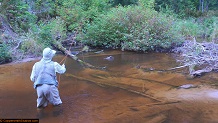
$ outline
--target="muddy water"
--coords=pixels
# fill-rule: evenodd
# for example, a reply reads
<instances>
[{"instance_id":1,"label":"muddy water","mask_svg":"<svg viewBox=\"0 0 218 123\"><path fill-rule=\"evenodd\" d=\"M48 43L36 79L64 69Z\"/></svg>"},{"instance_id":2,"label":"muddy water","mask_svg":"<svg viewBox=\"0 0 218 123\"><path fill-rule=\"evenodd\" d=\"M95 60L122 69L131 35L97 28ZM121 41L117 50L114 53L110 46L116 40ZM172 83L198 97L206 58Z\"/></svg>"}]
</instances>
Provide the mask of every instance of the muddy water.
<instances>
[{"instance_id":1,"label":"muddy water","mask_svg":"<svg viewBox=\"0 0 218 123\"><path fill-rule=\"evenodd\" d=\"M159 53L139 54L131 52L122 52L114 50L112 51L105 51L98 54L91 52L79 55L80 59L102 69L95 69L85 68L77 62L69 58L67 59L66 64L67 70L65 74L60 76L60 84L59 88L60 94L63 104L61 107L54 107L50 105L41 111L37 111L36 106L36 92L33 88L32 83L29 78L33 64L38 60L23 63L2 65L0 67L0 118L39 118L40 123L54 122L55 123L70 123L74 122L79 123L161 123L218 123L218 106L217 73L213 73L207 74L199 78L191 79L187 76L187 69L177 69L173 71L162 71L174 67L179 66L171 54ZM178 88L180 85L191 84L195 87L187 89ZM62 60L63 56L58 55L53 59L58 62ZM107 56L112 56L114 59L105 60Z\"/></svg>"}]
</instances>

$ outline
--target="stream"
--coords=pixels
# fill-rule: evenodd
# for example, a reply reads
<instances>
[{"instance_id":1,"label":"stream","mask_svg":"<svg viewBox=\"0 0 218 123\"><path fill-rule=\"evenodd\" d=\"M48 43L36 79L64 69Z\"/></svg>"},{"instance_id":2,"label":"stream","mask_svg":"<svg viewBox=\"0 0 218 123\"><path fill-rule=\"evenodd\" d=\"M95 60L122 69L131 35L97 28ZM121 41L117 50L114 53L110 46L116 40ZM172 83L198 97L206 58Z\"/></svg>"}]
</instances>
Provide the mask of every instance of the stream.
<instances>
[{"instance_id":1,"label":"stream","mask_svg":"<svg viewBox=\"0 0 218 123\"><path fill-rule=\"evenodd\" d=\"M36 107L36 101L37 97L36 92L33 87L33 82L30 81L30 76L33 64L40 60L32 60L24 62L6 64L0 65L0 118L7 119L39 119L39 123L128 123L218 123L218 73L214 72L208 73L202 76L193 79L188 76L188 69L186 68L171 70L167 70L181 65L176 62L174 54L168 53L141 53L113 50L105 50L102 52L92 52L82 53L77 56L84 61L98 67L100 69L94 69L85 67L71 58L67 58L65 65L67 70L65 74L58 75L60 96L63 103L61 107L55 107L51 105L42 110L38 111ZM65 57L59 53L52 60L59 62ZM189 88L179 88L183 85L194 85Z\"/></svg>"}]
</instances>

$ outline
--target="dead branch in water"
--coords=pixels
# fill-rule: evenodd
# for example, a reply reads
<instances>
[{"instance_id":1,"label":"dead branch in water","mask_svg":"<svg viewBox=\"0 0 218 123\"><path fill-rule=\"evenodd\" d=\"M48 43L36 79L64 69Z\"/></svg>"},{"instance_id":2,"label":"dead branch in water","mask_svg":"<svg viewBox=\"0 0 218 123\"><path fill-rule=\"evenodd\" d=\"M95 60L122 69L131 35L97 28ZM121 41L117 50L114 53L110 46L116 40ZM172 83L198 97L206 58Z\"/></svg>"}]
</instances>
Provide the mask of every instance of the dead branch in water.
<instances>
[{"instance_id":1,"label":"dead branch in water","mask_svg":"<svg viewBox=\"0 0 218 123\"><path fill-rule=\"evenodd\" d=\"M71 54L71 52L69 51L64 47L60 44L56 44L53 46L62 52L66 54L66 56L68 56L81 64L86 67L91 68L100 69L104 69L101 67L97 67L90 64L84 61L79 59L76 55Z\"/></svg>"},{"instance_id":2,"label":"dead branch in water","mask_svg":"<svg viewBox=\"0 0 218 123\"><path fill-rule=\"evenodd\" d=\"M177 62L179 62L183 65L180 66L164 70L161 70L145 68L137 67L138 68L149 71L159 71L161 72L172 71L174 70L183 68L188 67L189 71L188 71L190 76L193 77L200 76L204 74L204 73L208 73L212 71L217 71L218 69L218 51L217 53L218 48L218 44L217 44L213 42L206 42L202 43L196 42L195 38L193 38L193 41L185 41L181 47L178 47L173 50L173 52L178 53Z\"/></svg>"},{"instance_id":3,"label":"dead branch in water","mask_svg":"<svg viewBox=\"0 0 218 123\"><path fill-rule=\"evenodd\" d=\"M185 65L182 66L189 66L189 74L193 76L198 76L204 74L202 73L207 73L218 69L218 54L217 52L218 48L218 44L217 44L213 42L200 43L196 42L195 37L194 39L193 37L194 41L187 41L180 47L174 49L174 52L180 54L179 59L178 57L177 61ZM197 66L198 68L198 70L194 70L196 69Z\"/></svg>"},{"instance_id":4,"label":"dead branch in water","mask_svg":"<svg viewBox=\"0 0 218 123\"><path fill-rule=\"evenodd\" d=\"M172 70L183 68L188 66L190 65L184 65L182 66L175 67L173 68L167 69L167 71Z\"/></svg>"}]
</instances>

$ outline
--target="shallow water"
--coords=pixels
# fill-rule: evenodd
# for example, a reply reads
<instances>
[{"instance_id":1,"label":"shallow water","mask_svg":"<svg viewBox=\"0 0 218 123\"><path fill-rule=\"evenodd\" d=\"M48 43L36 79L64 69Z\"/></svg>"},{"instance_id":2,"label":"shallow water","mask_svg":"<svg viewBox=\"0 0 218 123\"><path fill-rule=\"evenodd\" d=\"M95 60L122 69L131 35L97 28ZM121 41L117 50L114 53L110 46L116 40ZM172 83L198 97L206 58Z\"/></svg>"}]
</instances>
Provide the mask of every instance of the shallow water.
<instances>
[{"instance_id":1,"label":"shallow water","mask_svg":"<svg viewBox=\"0 0 218 123\"><path fill-rule=\"evenodd\" d=\"M85 68L79 63L69 58L67 59L66 64L67 70L65 74L60 76L59 82L60 84L59 88L60 94L63 104L61 107L54 107L50 105L43 110L37 111L36 106L36 92L33 88L32 83L29 78L33 64L38 60L24 63L0 65L0 118L17 118L21 119L30 118L39 118L40 123L54 122L55 123L108 123L143 123L147 122L156 123L214 123L218 122L218 102L217 77L217 73L210 73L198 78L192 79L188 78L186 69L171 71L161 71L171 68L179 66L174 59L172 54L160 53L154 53L144 54L129 52L124 52L113 50L104 52L97 54L93 52L80 54L79 58L95 66L105 68L103 69L95 69ZM186 84L192 84L197 86L196 88L184 89L178 89L177 87ZM64 56L58 54L53 60L60 62ZM112 56L113 60L106 60L107 56Z\"/></svg>"}]
</instances>

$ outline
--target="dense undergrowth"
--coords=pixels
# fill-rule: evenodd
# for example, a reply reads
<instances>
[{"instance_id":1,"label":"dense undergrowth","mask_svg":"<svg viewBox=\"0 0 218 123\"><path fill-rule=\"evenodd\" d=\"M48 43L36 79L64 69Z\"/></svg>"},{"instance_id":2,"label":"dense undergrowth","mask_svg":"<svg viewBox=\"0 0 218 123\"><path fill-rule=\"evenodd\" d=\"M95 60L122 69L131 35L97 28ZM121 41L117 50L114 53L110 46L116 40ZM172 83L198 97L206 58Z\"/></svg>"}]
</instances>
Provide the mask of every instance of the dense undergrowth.
<instances>
[{"instance_id":1,"label":"dense undergrowth","mask_svg":"<svg viewBox=\"0 0 218 123\"><path fill-rule=\"evenodd\" d=\"M112 48L118 48L123 50L142 51L147 51L163 49L168 49L182 42L184 37L180 34L179 30L175 30L176 24L176 18L167 15L162 13L159 13L151 9L146 9L140 6L131 6L125 7L119 6L118 8L114 8L110 10L107 14L102 14L92 22L92 24L87 25L85 29L86 32L82 38L81 41L89 45Z\"/></svg>"},{"instance_id":2,"label":"dense undergrowth","mask_svg":"<svg viewBox=\"0 0 218 123\"><path fill-rule=\"evenodd\" d=\"M190 10L177 12L165 5L165 8L155 9L159 3L161 5L168 0L162 2L158 0L136 0L132 2L119 2L119 0L64 0L60 1L44 0L15 0L17 1L9 0L0 0L0 18L1 16L0 31L1 36L0 57L1 63L7 62L13 60L17 60L25 58L27 56L36 56L40 55L43 48L48 47L52 47L52 44L59 43L63 43L67 41L77 34L76 38L76 42L85 45L97 47L136 51L169 51L173 48L181 44L186 40L193 40L194 36L198 41L217 42L218 33L217 29L218 21L217 9L208 10L204 12L200 12L193 9L196 3L188 3L189 7L193 7ZM184 5L180 2L181 10L187 5ZM12 35L12 31L17 36ZM213 3L214 7L217 3Z\"/></svg>"}]
</instances>

